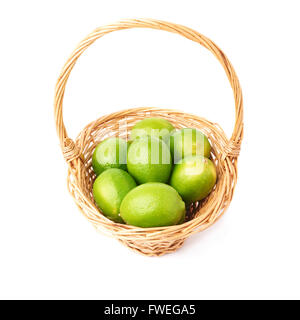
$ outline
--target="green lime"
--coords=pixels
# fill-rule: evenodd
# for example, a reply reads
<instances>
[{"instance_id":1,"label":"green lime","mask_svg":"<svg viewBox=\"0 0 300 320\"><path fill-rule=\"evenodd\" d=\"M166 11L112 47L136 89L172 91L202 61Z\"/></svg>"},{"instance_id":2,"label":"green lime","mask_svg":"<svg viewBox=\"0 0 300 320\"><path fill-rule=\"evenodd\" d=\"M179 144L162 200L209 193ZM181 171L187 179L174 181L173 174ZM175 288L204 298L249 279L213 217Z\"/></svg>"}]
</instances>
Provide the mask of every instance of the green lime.
<instances>
[{"instance_id":1,"label":"green lime","mask_svg":"<svg viewBox=\"0 0 300 320\"><path fill-rule=\"evenodd\" d=\"M181 196L185 202L190 203L196 201L201 200L207 196L212 190L216 182L217 176L216 169L214 163L209 159L202 156L190 156L185 158L175 165L170 181L170 185L176 189Z\"/></svg>"},{"instance_id":2,"label":"green lime","mask_svg":"<svg viewBox=\"0 0 300 320\"><path fill-rule=\"evenodd\" d=\"M169 135L174 129L173 125L168 121L164 119L160 118L146 118L136 123L134 127L132 129L131 135L131 139L135 139L135 138L147 135L152 136L158 137L164 139L164 138L169 136Z\"/></svg>"},{"instance_id":3,"label":"green lime","mask_svg":"<svg viewBox=\"0 0 300 320\"><path fill-rule=\"evenodd\" d=\"M127 161L127 168L129 173L134 177L136 181L140 184L148 182L162 182L166 183L169 179L172 168L172 160L169 148L161 139L154 137L147 136L143 136L136 139L132 142L128 150Z\"/></svg>"},{"instance_id":4,"label":"green lime","mask_svg":"<svg viewBox=\"0 0 300 320\"><path fill-rule=\"evenodd\" d=\"M156 182L154 183L147 183L139 186L130 191L124 198L121 204L120 210L120 214L124 221L128 224L140 227L155 227L175 225L183 221L185 214L185 204L175 189L168 185Z\"/></svg>"},{"instance_id":5,"label":"green lime","mask_svg":"<svg viewBox=\"0 0 300 320\"><path fill-rule=\"evenodd\" d=\"M210 157L211 146L207 137L203 133L198 130L190 128L184 128L173 133L170 137L170 149L175 163L179 162L183 158L190 155L201 155L208 158Z\"/></svg>"},{"instance_id":6,"label":"green lime","mask_svg":"<svg viewBox=\"0 0 300 320\"><path fill-rule=\"evenodd\" d=\"M94 151L92 158L92 164L94 171L97 175L101 174L105 170L111 168L117 168L125 170L127 169L126 165L127 151L127 143L124 139L113 137L105 140L98 144Z\"/></svg>"},{"instance_id":7,"label":"green lime","mask_svg":"<svg viewBox=\"0 0 300 320\"><path fill-rule=\"evenodd\" d=\"M136 187L136 184L133 178L125 171L115 168L106 170L96 178L93 187L93 193L96 204L100 208L104 215L108 217L108 218L117 222L123 222L119 215L120 207L122 201L126 194L132 189Z\"/></svg>"}]
</instances>

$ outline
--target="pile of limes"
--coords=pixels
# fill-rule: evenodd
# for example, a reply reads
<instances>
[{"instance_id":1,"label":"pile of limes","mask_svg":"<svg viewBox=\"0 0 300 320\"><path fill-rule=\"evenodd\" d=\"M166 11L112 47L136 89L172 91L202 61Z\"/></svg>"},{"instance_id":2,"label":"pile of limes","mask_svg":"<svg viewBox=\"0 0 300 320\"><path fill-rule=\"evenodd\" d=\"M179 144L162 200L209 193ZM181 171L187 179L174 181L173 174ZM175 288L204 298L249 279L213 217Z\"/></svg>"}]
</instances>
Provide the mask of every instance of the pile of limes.
<instances>
[{"instance_id":1,"label":"pile of limes","mask_svg":"<svg viewBox=\"0 0 300 320\"><path fill-rule=\"evenodd\" d=\"M159 118L147 118L138 122L132 129L129 141L115 137L104 140L96 147L93 154L92 163L94 171L97 176L93 186L93 193L96 204L107 217L115 222L128 224L141 227L153 227L168 226L183 223L185 219L185 206L193 202L204 199L212 190L216 182L217 176L216 169L213 162L209 159L211 146L206 136L196 129L186 128L177 131L169 121Z\"/></svg>"}]
</instances>

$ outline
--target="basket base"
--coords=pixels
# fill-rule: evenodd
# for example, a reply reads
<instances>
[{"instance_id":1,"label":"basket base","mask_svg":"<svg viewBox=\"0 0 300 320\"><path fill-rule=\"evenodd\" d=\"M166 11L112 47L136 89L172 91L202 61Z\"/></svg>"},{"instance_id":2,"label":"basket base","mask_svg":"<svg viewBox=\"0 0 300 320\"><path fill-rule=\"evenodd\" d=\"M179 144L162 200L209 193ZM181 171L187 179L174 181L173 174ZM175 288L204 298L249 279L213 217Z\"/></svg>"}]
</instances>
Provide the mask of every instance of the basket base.
<instances>
[{"instance_id":1,"label":"basket base","mask_svg":"<svg viewBox=\"0 0 300 320\"><path fill-rule=\"evenodd\" d=\"M185 240L186 239L181 239L183 240L177 240L170 242L166 242L152 243L154 244L148 243L138 244L135 242L124 240L119 240L121 243L130 249L140 254L147 256L161 256L165 254L174 252L182 246Z\"/></svg>"}]
</instances>

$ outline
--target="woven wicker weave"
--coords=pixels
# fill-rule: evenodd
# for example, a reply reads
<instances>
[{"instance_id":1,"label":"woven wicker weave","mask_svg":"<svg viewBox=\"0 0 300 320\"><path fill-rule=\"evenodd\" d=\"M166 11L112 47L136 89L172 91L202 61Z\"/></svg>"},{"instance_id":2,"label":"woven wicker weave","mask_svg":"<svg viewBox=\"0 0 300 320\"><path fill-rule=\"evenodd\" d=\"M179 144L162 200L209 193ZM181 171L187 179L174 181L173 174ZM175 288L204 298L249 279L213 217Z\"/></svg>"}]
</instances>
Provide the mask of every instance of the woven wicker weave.
<instances>
[{"instance_id":1,"label":"woven wicker weave","mask_svg":"<svg viewBox=\"0 0 300 320\"><path fill-rule=\"evenodd\" d=\"M231 202L237 178L237 161L243 134L243 105L242 94L238 79L231 64L223 52L210 40L192 29L179 25L162 21L146 19L136 19L124 21L98 28L81 41L64 66L56 85L54 108L57 132L64 157L68 164L68 188L80 210L93 225L100 231L117 239L130 248L145 255L161 255L172 252L181 247L187 237L209 227L221 217ZM227 138L224 132L218 125L197 116L178 111L166 109L142 108L131 109L118 112L102 117L86 126L80 133L75 141L69 138L63 122L63 100L66 84L71 71L80 55L95 41L106 34L114 31L130 28L149 28L163 30L181 35L200 44L212 52L222 65L230 82L234 94L236 115L234 130L230 139ZM158 117L168 119L176 128L189 127L197 128L207 135L212 145L212 158L216 165L218 173L218 180L214 190L204 201L192 204L188 209L186 221L180 225L166 227L148 228L141 228L128 225L115 223L101 214L95 205L92 194L92 185L95 178L91 165L92 154L95 147L100 141L110 136L117 136L128 138L128 133L135 123L146 117Z\"/></svg>"}]
</instances>

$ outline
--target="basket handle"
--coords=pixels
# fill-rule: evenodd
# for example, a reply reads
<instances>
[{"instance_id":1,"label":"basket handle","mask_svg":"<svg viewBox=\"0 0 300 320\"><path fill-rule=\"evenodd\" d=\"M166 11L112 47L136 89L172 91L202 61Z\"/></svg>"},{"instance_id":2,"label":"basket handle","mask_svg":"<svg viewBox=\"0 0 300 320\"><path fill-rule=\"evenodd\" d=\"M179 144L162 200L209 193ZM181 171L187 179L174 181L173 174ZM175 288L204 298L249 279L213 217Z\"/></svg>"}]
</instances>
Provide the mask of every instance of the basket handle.
<instances>
[{"instance_id":1,"label":"basket handle","mask_svg":"<svg viewBox=\"0 0 300 320\"><path fill-rule=\"evenodd\" d=\"M178 34L187 38L200 44L213 53L215 57L219 60L225 71L233 91L235 103L235 123L232 135L225 149L225 156L238 157L243 134L243 101L241 88L236 74L233 67L224 53L212 41L196 31L181 25L171 23L163 21L150 19L131 19L121 21L116 23L98 28L91 33L84 39L80 42L65 64L58 79L55 90L54 110L57 133L59 138L63 154L67 162L69 162L80 157L81 152L75 144L73 140L69 138L63 120L63 100L67 81L74 66L80 56L91 44L104 35L114 31L133 28L147 28L163 30Z\"/></svg>"}]
</instances>

